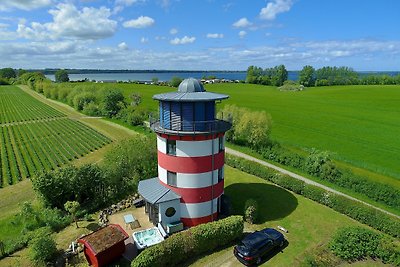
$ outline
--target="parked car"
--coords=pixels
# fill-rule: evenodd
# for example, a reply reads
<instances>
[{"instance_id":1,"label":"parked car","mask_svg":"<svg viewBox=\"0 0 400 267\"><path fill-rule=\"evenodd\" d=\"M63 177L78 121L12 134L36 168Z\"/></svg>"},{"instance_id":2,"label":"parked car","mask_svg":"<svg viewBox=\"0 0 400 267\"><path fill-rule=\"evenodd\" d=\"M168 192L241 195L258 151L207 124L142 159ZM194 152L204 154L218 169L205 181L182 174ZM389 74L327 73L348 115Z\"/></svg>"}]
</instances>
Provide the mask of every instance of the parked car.
<instances>
[{"instance_id":1,"label":"parked car","mask_svg":"<svg viewBox=\"0 0 400 267\"><path fill-rule=\"evenodd\" d=\"M239 244L234 247L234 254L238 260L242 263L246 265L260 264L262 261L262 257L270 252L276 248L280 248L284 246L285 242L284 235L276 230L271 228L267 228L262 230L253 232L245 237Z\"/></svg>"}]
</instances>

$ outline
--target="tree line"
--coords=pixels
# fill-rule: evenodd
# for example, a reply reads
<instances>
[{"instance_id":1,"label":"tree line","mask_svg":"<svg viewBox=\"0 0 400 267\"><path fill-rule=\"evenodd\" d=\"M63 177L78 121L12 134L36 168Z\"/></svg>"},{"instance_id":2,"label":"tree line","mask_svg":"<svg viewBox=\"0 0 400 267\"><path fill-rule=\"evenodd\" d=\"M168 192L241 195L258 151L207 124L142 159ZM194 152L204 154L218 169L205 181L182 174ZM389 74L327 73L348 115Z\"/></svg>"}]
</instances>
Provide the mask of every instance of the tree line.
<instances>
[{"instance_id":1,"label":"tree line","mask_svg":"<svg viewBox=\"0 0 400 267\"><path fill-rule=\"evenodd\" d=\"M299 73L298 83L306 87L319 86L348 85L400 85L400 74L393 76L385 74L380 75L360 74L353 70L352 68L343 66L341 67L332 66L327 66L317 69L309 65L305 65ZM261 67L253 66L248 66L246 77L246 83L267 85L276 86L282 86L288 79L288 72L283 64L272 68L261 69Z\"/></svg>"}]
</instances>

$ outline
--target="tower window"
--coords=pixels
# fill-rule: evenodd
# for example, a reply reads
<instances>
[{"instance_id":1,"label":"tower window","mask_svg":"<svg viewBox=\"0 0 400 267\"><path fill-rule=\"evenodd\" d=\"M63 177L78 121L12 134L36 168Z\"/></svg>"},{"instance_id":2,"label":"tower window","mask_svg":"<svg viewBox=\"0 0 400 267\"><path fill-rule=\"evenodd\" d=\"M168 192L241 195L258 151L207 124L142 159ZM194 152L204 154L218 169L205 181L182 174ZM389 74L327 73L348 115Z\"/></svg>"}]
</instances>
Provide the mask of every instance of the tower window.
<instances>
[{"instance_id":1,"label":"tower window","mask_svg":"<svg viewBox=\"0 0 400 267\"><path fill-rule=\"evenodd\" d=\"M172 172L168 171L167 174L167 184L171 186L175 186L176 188L177 184L177 174L176 172Z\"/></svg>"},{"instance_id":2,"label":"tower window","mask_svg":"<svg viewBox=\"0 0 400 267\"><path fill-rule=\"evenodd\" d=\"M219 152L223 151L223 144L224 138L223 137L219 137Z\"/></svg>"},{"instance_id":3,"label":"tower window","mask_svg":"<svg viewBox=\"0 0 400 267\"><path fill-rule=\"evenodd\" d=\"M218 182L222 181L224 179L223 174L223 168L219 168L221 169L218 169Z\"/></svg>"},{"instance_id":4,"label":"tower window","mask_svg":"<svg viewBox=\"0 0 400 267\"><path fill-rule=\"evenodd\" d=\"M175 157L176 153L176 141L174 140L167 140L166 145L167 143L167 154L170 155L174 155Z\"/></svg>"}]
</instances>

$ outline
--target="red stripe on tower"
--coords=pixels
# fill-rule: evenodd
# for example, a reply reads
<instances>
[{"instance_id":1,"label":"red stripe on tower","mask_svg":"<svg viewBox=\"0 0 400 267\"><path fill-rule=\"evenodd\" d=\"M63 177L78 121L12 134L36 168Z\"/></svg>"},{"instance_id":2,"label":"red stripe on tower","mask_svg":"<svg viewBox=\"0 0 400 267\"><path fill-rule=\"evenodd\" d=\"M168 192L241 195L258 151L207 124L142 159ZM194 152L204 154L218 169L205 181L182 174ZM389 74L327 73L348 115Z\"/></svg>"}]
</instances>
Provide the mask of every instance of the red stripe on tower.
<instances>
[{"instance_id":1,"label":"red stripe on tower","mask_svg":"<svg viewBox=\"0 0 400 267\"><path fill-rule=\"evenodd\" d=\"M207 156L199 157L179 157L162 153L162 152L158 151L158 164L163 168L169 171L179 173L200 173L207 172L218 169L223 167L224 163L224 159L225 153L222 151L216 154Z\"/></svg>"}]
</instances>

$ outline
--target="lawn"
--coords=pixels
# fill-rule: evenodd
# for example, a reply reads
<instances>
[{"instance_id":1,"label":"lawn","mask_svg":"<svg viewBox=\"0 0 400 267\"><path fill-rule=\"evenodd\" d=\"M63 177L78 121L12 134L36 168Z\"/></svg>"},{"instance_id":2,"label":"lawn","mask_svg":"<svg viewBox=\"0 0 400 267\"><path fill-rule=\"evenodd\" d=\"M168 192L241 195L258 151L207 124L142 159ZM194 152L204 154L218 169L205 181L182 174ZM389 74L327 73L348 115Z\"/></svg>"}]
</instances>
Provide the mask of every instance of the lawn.
<instances>
[{"instance_id":1,"label":"lawn","mask_svg":"<svg viewBox=\"0 0 400 267\"><path fill-rule=\"evenodd\" d=\"M289 230L289 233L285 234L289 244L282 252L277 254L271 259L263 264L273 266L298 266L302 258L302 254L306 251L311 251L318 246L322 244L326 244L331 238L334 232L341 227L361 224L351 219L324 206L269 183L262 179L242 172L236 169L226 166L225 173L225 194L230 196L235 214L243 214L244 204L247 199L252 198L258 200L260 215L259 224L253 226L246 224L246 230L249 231L259 229L266 227L275 227L280 225ZM231 246L222 250L203 257L194 262L191 266L241 266L232 253L233 247ZM382 264L375 262L370 262L364 266L378 266Z\"/></svg>"},{"instance_id":2,"label":"lawn","mask_svg":"<svg viewBox=\"0 0 400 267\"><path fill-rule=\"evenodd\" d=\"M205 90L227 94L231 97L219 105L233 104L255 110L263 110L271 114L273 121L272 138L289 147L303 152L311 148L330 151L335 159L341 162L340 164L353 169L356 173L400 188L400 140L398 136L400 132L400 110L398 106L400 99L400 86L338 86L311 88L301 92L280 92L274 87L246 84L207 84ZM127 97L133 92L141 93L143 104L157 112L157 101L151 100L154 94L177 90L174 88L161 86L128 84L115 84Z\"/></svg>"}]
</instances>

